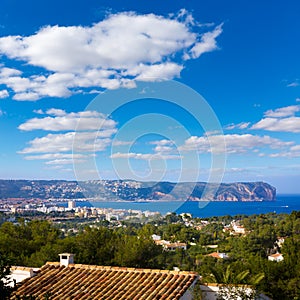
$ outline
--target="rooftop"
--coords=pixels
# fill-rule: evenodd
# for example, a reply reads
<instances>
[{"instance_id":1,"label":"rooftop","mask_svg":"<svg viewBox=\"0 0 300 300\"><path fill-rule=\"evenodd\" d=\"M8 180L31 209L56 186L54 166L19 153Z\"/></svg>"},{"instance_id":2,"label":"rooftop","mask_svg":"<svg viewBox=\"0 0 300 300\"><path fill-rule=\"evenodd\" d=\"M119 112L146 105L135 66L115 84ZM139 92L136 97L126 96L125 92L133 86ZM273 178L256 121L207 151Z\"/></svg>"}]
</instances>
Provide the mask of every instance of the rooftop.
<instances>
[{"instance_id":1,"label":"rooftop","mask_svg":"<svg viewBox=\"0 0 300 300\"><path fill-rule=\"evenodd\" d=\"M207 256L209 256L219 259L225 259L229 258L227 254L225 253L214 252L209 254L205 255Z\"/></svg>"},{"instance_id":2,"label":"rooftop","mask_svg":"<svg viewBox=\"0 0 300 300\"><path fill-rule=\"evenodd\" d=\"M272 257L277 258L282 256L282 254L280 253L276 253L268 256Z\"/></svg>"},{"instance_id":3,"label":"rooftop","mask_svg":"<svg viewBox=\"0 0 300 300\"><path fill-rule=\"evenodd\" d=\"M139 300L164 299L173 300L180 299L193 284L198 277L196 273L192 272L144 269L114 267L90 265L70 264L66 267L58 263L53 263L47 262L36 276L26 279L21 283L13 294L11 298L13 300L17 299L17 296L28 296L32 295L38 299L43 299L46 294L51 295L51 299L55 300L70 299L101 299L122 300L126 299Z\"/></svg>"}]
</instances>

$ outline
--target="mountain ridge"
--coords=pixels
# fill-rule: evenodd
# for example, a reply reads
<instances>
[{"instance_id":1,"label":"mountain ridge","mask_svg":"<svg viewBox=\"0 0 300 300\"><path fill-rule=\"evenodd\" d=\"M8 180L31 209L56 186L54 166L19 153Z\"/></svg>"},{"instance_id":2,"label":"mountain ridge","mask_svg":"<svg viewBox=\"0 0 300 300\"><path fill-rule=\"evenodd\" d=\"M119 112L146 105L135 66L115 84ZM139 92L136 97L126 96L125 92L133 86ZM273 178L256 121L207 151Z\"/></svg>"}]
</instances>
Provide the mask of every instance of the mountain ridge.
<instances>
[{"instance_id":1,"label":"mountain ridge","mask_svg":"<svg viewBox=\"0 0 300 300\"><path fill-rule=\"evenodd\" d=\"M153 200L158 201L174 201L181 200L198 201L202 200L217 201L274 201L276 198L276 188L265 182L244 182L222 183L219 185L214 183L198 182L181 182L177 183L165 181L159 182L144 182L132 180L95 180L85 181L49 180L0 180L0 199L22 198L27 199L37 198L44 199L76 199L83 198L96 199L100 201L114 201L118 200L131 201Z\"/></svg>"}]
</instances>

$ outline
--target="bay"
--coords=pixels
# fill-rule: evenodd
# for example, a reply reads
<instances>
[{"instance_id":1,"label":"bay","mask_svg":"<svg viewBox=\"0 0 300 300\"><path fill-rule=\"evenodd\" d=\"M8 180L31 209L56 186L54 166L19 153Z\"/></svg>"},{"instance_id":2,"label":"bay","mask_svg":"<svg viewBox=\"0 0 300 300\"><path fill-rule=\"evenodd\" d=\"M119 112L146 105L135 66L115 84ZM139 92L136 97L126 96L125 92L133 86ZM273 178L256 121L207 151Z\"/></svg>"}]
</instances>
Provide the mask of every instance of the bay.
<instances>
[{"instance_id":1,"label":"bay","mask_svg":"<svg viewBox=\"0 0 300 300\"><path fill-rule=\"evenodd\" d=\"M255 214L278 213L290 213L294 211L300 210L300 195L278 195L275 201L236 202L213 201L209 202L176 201L164 202L109 202L111 201L76 202L77 206L92 206L100 208L109 208L118 209L135 210L159 212L164 215L169 212L184 213L191 213L193 217L207 217L229 215L233 216L239 214L250 215Z\"/></svg>"}]
</instances>

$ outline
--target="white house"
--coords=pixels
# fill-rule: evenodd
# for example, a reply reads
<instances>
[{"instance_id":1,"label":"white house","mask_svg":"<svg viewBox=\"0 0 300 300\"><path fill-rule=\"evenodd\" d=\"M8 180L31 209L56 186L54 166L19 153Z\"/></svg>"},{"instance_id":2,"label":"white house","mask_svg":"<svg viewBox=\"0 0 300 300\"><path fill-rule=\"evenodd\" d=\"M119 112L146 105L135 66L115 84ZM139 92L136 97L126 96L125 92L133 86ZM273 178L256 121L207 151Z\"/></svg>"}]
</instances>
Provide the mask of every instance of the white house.
<instances>
[{"instance_id":1,"label":"white house","mask_svg":"<svg viewBox=\"0 0 300 300\"><path fill-rule=\"evenodd\" d=\"M205 255L207 256L209 256L219 259L227 259L230 257L225 253L214 252L209 254Z\"/></svg>"},{"instance_id":2,"label":"white house","mask_svg":"<svg viewBox=\"0 0 300 300\"><path fill-rule=\"evenodd\" d=\"M274 261L279 262L284 260L283 255L280 253L275 253L277 254L270 255L268 256L268 260L270 261Z\"/></svg>"},{"instance_id":3,"label":"white house","mask_svg":"<svg viewBox=\"0 0 300 300\"><path fill-rule=\"evenodd\" d=\"M200 286L202 297L202 299L207 300L217 300L219 295L220 287L222 289L222 285L211 283L208 284L201 284ZM231 286L231 290L232 291L228 290L228 295L225 299L230 300L234 297L232 297L231 293L239 292L243 292L244 293L250 297L255 291L251 286L241 285ZM272 300L272 299L263 294L259 294L256 299L259 300ZM243 298L239 296L238 298L233 298L235 299L242 300ZM226 287L224 287L226 291Z\"/></svg>"},{"instance_id":4,"label":"white house","mask_svg":"<svg viewBox=\"0 0 300 300\"><path fill-rule=\"evenodd\" d=\"M9 286L14 287L15 285L16 284L22 281L27 278L35 276L39 271L40 270L39 268L23 267L14 266L10 268L11 272L9 276L8 277Z\"/></svg>"}]
</instances>

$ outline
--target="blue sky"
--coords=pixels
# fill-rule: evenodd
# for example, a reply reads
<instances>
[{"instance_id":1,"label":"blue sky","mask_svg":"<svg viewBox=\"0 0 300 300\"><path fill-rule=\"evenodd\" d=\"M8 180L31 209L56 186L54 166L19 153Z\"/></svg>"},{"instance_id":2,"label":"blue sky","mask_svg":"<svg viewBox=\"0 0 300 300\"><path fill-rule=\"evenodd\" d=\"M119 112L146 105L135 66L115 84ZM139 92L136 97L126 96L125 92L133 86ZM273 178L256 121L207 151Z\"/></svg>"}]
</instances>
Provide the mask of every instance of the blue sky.
<instances>
[{"instance_id":1,"label":"blue sky","mask_svg":"<svg viewBox=\"0 0 300 300\"><path fill-rule=\"evenodd\" d=\"M2 0L0 6L0 133L1 142L0 161L1 165L0 178L11 179L64 179L131 178L143 180L213 180L215 172L226 181L266 181L276 186L279 193L300 193L299 181L300 167L300 42L300 3L295 0L275 4L271 1L125 1L33 1ZM165 79L175 81L166 95L170 102L150 98L164 86ZM140 98L140 101L124 102L123 97ZM223 142L226 146L226 166L224 162ZM194 94L190 98L190 89Z\"/></svg>"}]
</instances>

